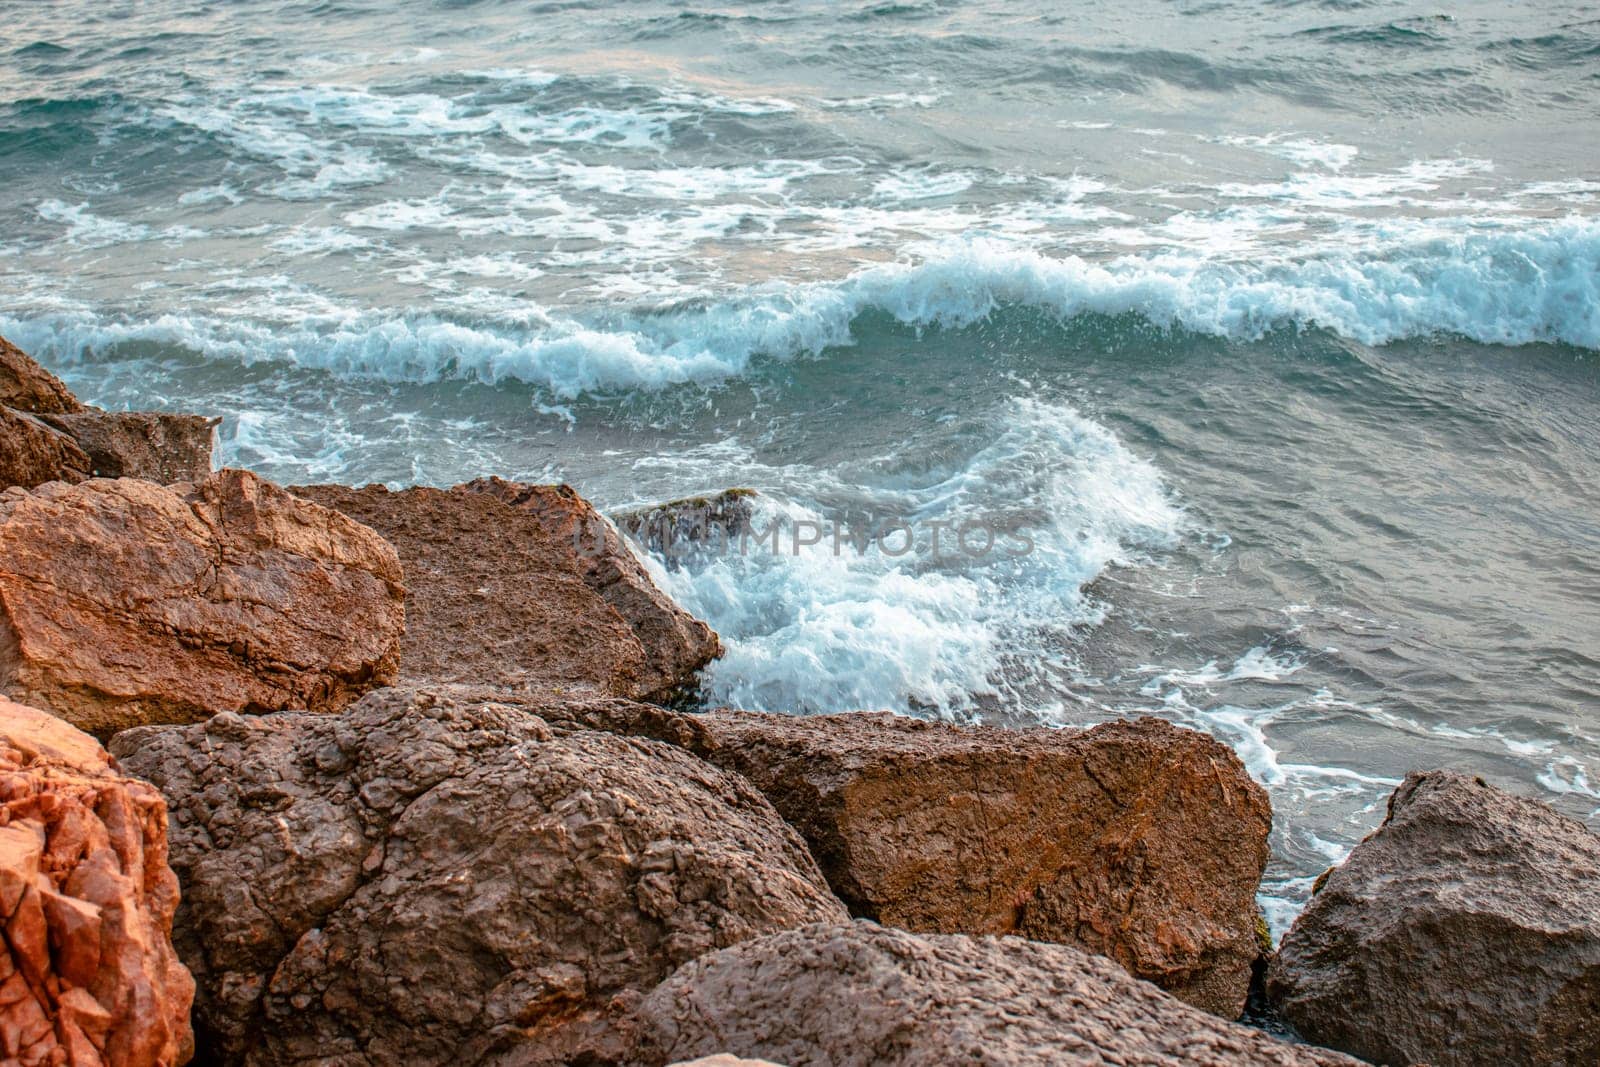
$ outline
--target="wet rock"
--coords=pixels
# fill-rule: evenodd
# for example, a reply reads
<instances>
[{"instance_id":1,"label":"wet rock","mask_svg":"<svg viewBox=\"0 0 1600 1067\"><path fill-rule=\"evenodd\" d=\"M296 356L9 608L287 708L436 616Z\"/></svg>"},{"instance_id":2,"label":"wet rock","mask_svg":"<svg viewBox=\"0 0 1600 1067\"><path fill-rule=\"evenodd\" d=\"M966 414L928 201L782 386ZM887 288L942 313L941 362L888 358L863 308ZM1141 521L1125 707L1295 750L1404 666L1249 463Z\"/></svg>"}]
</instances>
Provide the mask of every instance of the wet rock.
<instances>
[{"instance_id":1,"label":"wet rock","mask_svg":"<svg viewBox=\"0 0 1600 1067\"><path fill-rule=\"evenodd\" d=\"M8 407L19 411L40 414L74 412L84 408L60 380L11 343L0 337L0 407Z\"/></svg>"},{"instance_id":2,"label":"wet rock","mask_svg":"<svg viewBox=\"0 0 1600 1067\"><path fill-rule=\"evenodd\" d=\"M851 924L819 924L764 937L701 958L679 970L646 998L640 1008L640 1062L655 1065L718 1051L802 1067L924 1067L964 1063L1021 1065L1100 1064L1182 1065L1278 1065L1282 1067L1353 1067L1357 1062L1337 1053L1282 1043L1255 1030L1217 1019L1130 977L1111 962L1062 946L1015 939L913 934L859 921Z\"/></svg>"},{"instance_id":3,"label":"wet rock","mask_svg":"<svg viewBox=\"0 0 1600 1067\"><path fill-rule=\"evenodd\" d=\"M8 954L0 959L0 1055L6 1064L87 1067L168 1067L186 1062L193 1048L189 1017L195 984L174 953L170 938L179 885L167 864L166 809L161 795L148 784L121 777L98 742L52 715L0 698L0 896Z\"/></svg>"},{"instance_id":4,"label":"wet rock","mask_svg":"<svg viewBox=\"0 0 1600 1067\"><path fill-rule=\"evenodd\" d=\"M165 487L130 479L48 484L28 493L13 488L0 495L0 691L55 712L83 729L102 734L143 723L196 721L219 711L259 712L287 707L334 710L394 677L404 623L401 572L393 549L373 532L337 513L310 504L249 473L229 470L192 485Z\"/></svg>"},{"instance_id":5,"label":"wet rock","mask_svg":"<svg viewBox=\"0 0 1600 1067\"><path fill-rule=\"evenodd\" d=\"M92 476L108 478L142 478L162 485L204 479L212 472L216 427L221 420L194 415L88 410L73 413L42 416L41 420L69 437L89 457Z\"/></svg>"},{"instance_id":6,"label":"wet rock","mask_svg":"<svg viewBox=\"0 0 1600 1067\"><path fill-rule=\"evenodd\" d=\"M725 711L694 715L598 706L580 710L589 726L653 736L682 746L754 783L805 837L830 883L855 915L913 931L1016 935L1072 945L1108 957L1192 1004L1231 1019L1241 1014L1259 948L1255 895L1268 854L1270 802L1231 750L1207 736L1151 718L1107 724L1082 732L961 727L878 713L804 717Z\"/></svg>"},{"instance_id":7,"label":"wet rock","mask_svg":"<svg viewBox=\"0 0 1600 1067\"><path fill-rule=\"evenodd\" d=\"M751 489L733 488L708 496L685 498L658 505L613 513L611 517L618 528L650 551L665 558L669 563L681 557L704 551L725 551L750 532L755 513L756 491Z\"/></svg>"},{"instance_id":8,"label":"wet rock","mask_svg":"<svg viewBox=\"0 0 1600 1067\"><path fill-rule=\"evenodd\" d=\"M754 788L674 747L633 737L552 729L527 705L393 689L371 694L338 717L287 713L250 719L225 714L197 727L140 729L117 736L112 749L128 770L158 784L171 803L173 862L186 888L176 942L199 980L196 1018L204 1049L233 1063L378 1065L605 1062L626 1053L631 1005L677 966L709 951L775 930L844 916L799 839Z\"/></svg>"},{"instance_id":9,"label":"wet rock","mask_svg":"<svg viewBox=\"0 0 1600 1067\"><path fill-rule=\"evenodd\" d=\"M491 684L532 693L572 689L663 702L694 686L697 670L721 651L715 633L662 594L612 526L569 486L536 486L486 479L448 491L420 487L393 493L378 485L357 489L332 486L301 487L293 491L372 526L397 546L409 579L408 626L402 676L410 682Z\"/></svg>"},{"instance_id":10,"label":"wet rock","mask_svg":"<svg viewBox=\"0 0 1600 1067\"><path fill-rule=\"evenodd\" d=\"M1470 776L1438 771L1410 775L1391 798L1386 821L1339 866L1330 870L1282 944L1268 971L1267 992L1279 1011L1309 1039L1381 1063L1574 1065L1600 1063L1600 837L1537 801L1508 794Z\"/></svg>"},{"instance_id":11,"label":"wet rock","mask_svg":"<svg viewBox=\"0 0 1600 1067\"><path fill-rule=\"evenodd\" d=\"M0 490L15 487L31 489L50 481L81 482L91 476L92 461L75 442L34 416L0 407Z\"/></svg>"}]
</instances>

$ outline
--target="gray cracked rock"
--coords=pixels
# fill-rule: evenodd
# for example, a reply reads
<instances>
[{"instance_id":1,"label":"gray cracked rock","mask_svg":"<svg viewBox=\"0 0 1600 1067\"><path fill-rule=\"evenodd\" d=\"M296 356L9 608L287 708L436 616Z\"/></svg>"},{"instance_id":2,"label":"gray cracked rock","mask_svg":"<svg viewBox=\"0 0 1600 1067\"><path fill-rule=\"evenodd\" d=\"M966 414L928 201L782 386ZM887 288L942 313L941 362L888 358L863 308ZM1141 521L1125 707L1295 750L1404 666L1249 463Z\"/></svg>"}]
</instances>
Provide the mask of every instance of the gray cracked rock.
<instances>
[{"instance_id":1,"label":"gray cracked rock","mask_svg":"<svg viewBox=\"0 0 1600 1067\"><path fill-rule=\"evenodd\" d=\"M1501 791L1472 776L1439 771L1411 774L1392 796L1384 824L1329 873L1283 942L1268 971L1268 996L1305 1037L1378 1063L1463 1067L1481 1064L1571 1065L1600 1063L1600 837L1541 803Z\"/></svg>"},{"instance_id":2,"label":"gray cracked rock","mask_svg":"<svg viewBox=\"0 0 1600 1067\"><path fill-rule=\"evenodd\" d=\"M1355 1067L1356 1061L1338 1053L1285 1043L1196 1009L1127 974L1108 960L1055 944L961 935L915 935L860 920L849 924L817 924L768 936L708 955L680 969L641 1003L637 1060L652 1066L720 1052L801 1067L947 1067L952 1064L1058 1067L1062 1065L1275 1065L1279 1067Z\"/></svg>"}]
</instances>

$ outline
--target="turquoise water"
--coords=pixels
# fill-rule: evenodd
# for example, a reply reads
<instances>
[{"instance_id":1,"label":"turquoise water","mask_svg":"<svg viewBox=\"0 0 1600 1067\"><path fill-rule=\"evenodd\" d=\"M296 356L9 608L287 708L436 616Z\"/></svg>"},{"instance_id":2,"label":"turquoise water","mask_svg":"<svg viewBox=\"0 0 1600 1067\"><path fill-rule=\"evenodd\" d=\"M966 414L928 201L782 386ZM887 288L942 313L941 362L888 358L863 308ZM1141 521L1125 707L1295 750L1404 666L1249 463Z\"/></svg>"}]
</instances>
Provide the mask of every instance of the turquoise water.
<instances>
[{"instance_id":1,"label":"turquoise water","mask_svg":"<svg viewBox=\"0 0 1600 1067\"><path fill-rule=\"evenodd\" d=\"M0 55L0 329L102 405L220 413L224 459L280 480L449 484L482 474L569 481L609 508L747 484L764 492L762 523L783 520L783 550L661 567L661 582L723 632L730 654L707 674L707 701L799 712L883 707L953 719L1072 725L1145 712L1207 730L1233 745L1272 794L1278 815L1266 903L1280 930L1320 870L1378 823L1387 793L1408 768L1458 766L1600 823L1600 15L1584 4L1161 3L1138 1L1050 13L1022 3L565 3L5 4ZM835 523L978 526L1029 537L1030 553L834 551L827 539L794 549L792 530Z\"/></svg>"}]
</instances>

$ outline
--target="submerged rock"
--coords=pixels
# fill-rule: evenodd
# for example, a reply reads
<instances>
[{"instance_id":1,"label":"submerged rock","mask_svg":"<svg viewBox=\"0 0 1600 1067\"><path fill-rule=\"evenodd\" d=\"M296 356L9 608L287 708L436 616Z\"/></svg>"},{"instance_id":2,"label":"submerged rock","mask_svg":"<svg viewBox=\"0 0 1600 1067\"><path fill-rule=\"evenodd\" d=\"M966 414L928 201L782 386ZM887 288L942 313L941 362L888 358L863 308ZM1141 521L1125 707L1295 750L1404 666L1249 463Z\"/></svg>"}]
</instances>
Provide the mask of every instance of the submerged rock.
<instances>
[{"instance_id":1,"label":"submerged rock","mask_svg":"<svg viewBox=\"0 0 1600 1067\"><path fill-rule=\"evenodd\" d=\"M37 414L69 413L84 410L83 406L60 380L11 343L0 337L0 406Z\"/></svg>"},{"instance_id":2,"label":"submerged rock","mask_svg":"<svg viewBox=\"0 0 1600 1067\"><path fill-rule=\"evenodd\" d=\"M392 492L379 485L356 489L333 486L298 487L295 492L374 527L397 547L408 577L408 625L401 671L408 682L490 685L531 692L573 689L646 700L667 700L694 686L697 670L722 651L715 632L680 608L658 588L612 526L569 486L536 486L486 479L448 491L426 488Z\"/></svg>"},{"instance_id":3,"label":"submerged rock","mask_svg":"<svg viewBox=\"0 0 1600 1067\"><path fill-rule=\"evenodd\" d=\"M161 795L148 784L119 776L99 743L52 715L0 698L0 894L7 954L0 958L0 1053L6 1064L87 1067L170 1067L188 1061L193 1045L189 1018L195 985L172 949L171 926L178 899L178 883L167 863L167 812Z\"/></svg>"},{"instance_id":4,"label":"submerged rock","mask_svg":"<svg viewBox=\"0 0 1600 1067\"><path fill-rule=\"evenodd\" d=\"M1309 1039L1379 1063L1464 1067L1477 1064L1572 1065L1600 1063L1600 837L1541 803L1501 791L1476 778L1438 770L1409 776L1390 799L1386 821L1338 867L1331 869L1282 944L1268 971L1268 994L1280 1012Z\"/></svg>"},{"instance_id":5,"label":"submerged rock","mask_svg":"<svg viewBox=\"0 0 1600 1067\"><path fill-rule=\"evenodd\" d=\"M959 1063L1055 1066L1063 1064L1272 1065L1283 1067L1355 1067L1356 1061L1337 1053L1282 1043L1258 1031L1217 1019L1132 978L1110 962L1064 946L1004 938L912 934L861 921L849 924L819 924L764 937L701 958L679 970L646 998L640 1008L640 1063L655 1065L719 1051L801 1067L942 1067Z\"/></svg>"},{"instance_id":6,"label":"submerged rock","mask_svg":"<svg viewBox=\"0 0 1600 1067\"><path fill-rule=\"evenodd\" d=\"M47 484L30 493L14 489L0 495L0 692L49 709L83 729L103 734L144 723L197 721L219 711L259 712L287 707L333 710L394 677L404 621L400 567L393 549L366 526L297 498L247 472L228 470L195 484L164 487L132 479Z\"/></svg>"},{"instance_id":7,"label":"submerged rock","mask_svg":"<svg viewBox=\"0 0 1600 1067\"><path fill-rule=\"evenodd\" d=\"M39 417L0 407L0 490L15 487L31 489L51 481L78 483L90 477L93 465L91 459L73 440L42 421Z\"/></svg>"},{"instance_id":8,"label":"submerged rock","mask_svg":"<svg viewBox=\"0 0 1600 1067\"><path fill-rule=\"evenodd\" d=\"M915 932L1021 935L1030 939L1066 943L1116 960L1133 973L1214 1014L1236 1019L1243 1008L1258 947L1255 895L1268 854L1270 802L1230 749L1205 735L1149 718L1074 731L958 727L880 713L801 717L729 711L679 715L628 708L579 709L591 725L669 740L751 780L805 837L830 883L854 914Z\"/></svg>"},{"instance_id":9,"label":"submerged rock","mask_svg":"<svg viewBox=\"0 0 1600 1067\"><path fill-rule=\"evenodd\" d=\"M163 485L205 479L212 471L216 427L221 420L194 415L88 410L67 414L41 416L42 420L69 437L89 456L92 476L108 478L140 478Z\"/></svg>"},{"instance_id":10,"label":"submerged rock","mask_svg":"<svg viewBox=\"0 0 1600 1067\"><path fill-rule=\"evenodd\" d=\"M726 550L751 531L757 495L755 489L733 488L708 496L690 497L652 506L613 513L611 517L619 529L650 551L671 561L696 552Z\"/></svg>"},{"instance_id":11,"label":"submerged rock","mask_svg":"<svg viewBox=\"0 0 1600 1067\"><path fill-rule=\"evenodd\" d=\"M627 1051L629 1007L676 967L704 953L771 931L845 916L798 837L749 784L667 744L600 733L553 730L526 704L384 689L335 717L289 713L250 719L225 714L197 727L141 729L118 735L112 748L127 769L158 784L172 806L172 860L186 888L176 942L199 980L196 1020L205 1050L230 1062L392 1064L609 1062Z\"/></svg>"}]
</instances>

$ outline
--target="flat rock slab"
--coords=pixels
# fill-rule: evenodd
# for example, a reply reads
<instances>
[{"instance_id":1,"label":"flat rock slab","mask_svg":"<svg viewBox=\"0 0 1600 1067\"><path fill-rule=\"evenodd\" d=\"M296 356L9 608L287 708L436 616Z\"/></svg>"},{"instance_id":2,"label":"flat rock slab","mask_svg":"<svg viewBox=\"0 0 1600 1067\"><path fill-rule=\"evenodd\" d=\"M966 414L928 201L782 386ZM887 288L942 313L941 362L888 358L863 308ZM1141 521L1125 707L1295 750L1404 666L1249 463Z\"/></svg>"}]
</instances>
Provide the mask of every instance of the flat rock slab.
<instances>
[{"instance_id":1,"label":"flat rock slab","mask_svg":"<svg viewBox=\"0 0 1600 1067\"><path fill-rule=\"evenodd\" d=\"M59 714L81 728L104 735L145 722L195 722L219 711L259 712L288 707L333 711L395 676L404 621L401 573L395 550L370 530L340 514L297 498L245 471L223 471L197 484L166 487L131 479L47 484L30 493L14 489L0 495L0 691Z\"/></svg>"},{"instance_id":2,"label":"flat rock slab","mask_svg":"<svg viewBox=\"0 0 1600 1067\"><path fill-rule=\"evenodd\" d=\"M148 412L113 412L90 409L71 413L40 416L41 420L68 437L89 457L92 476L106 478L142 478L162 485L203 480L213 471L215 429L220 419L195 415Z\"/></svg>"},{"instance_id":3,"label":"flat rock slab","mask_svg":"<svg viewBox=\"0 0 1600 1067\"><path fill-rule=\"evenodd\" d=\"M1264 1033L1217 1019L1130 977L1112 962L1060 945L958 935L916 935L860 921L850 924L819 924L764 937L703 957L681 969L648 996L640 1008L640 1063L656 1065L718 1052L801 1067L948 1067L952 1064L1058 1067L1062 1065L1275 1065L1279 1067L1355 1067L1357 1061L1337 1053L1279 1042Z\"/></svg>"},{"instance_id":4,"label":"flat rock slab","mask_svg":"<svg viewBox=\"0 0 1600 1067\"><path fill-rule=\"evenodd\" d=\"M1310 1039L1380 1063L1426 1063L1434 1067L1478 1065L1589 1065L1600 1063L1600 836L1537 801L1503 792L1474 777L1442 771L1410 775L1392 796L1384 824L1328 874L1284 940L1268 971L1268 993L1280 1012Z\"/></svg>"},{"instance_id":5,"label":"flat rock slab","mask_svg":"<svg viewBox=\"0 0 1600 1067\"><path fill-rule=\"evenodd\" d=\"M337 717L287 713L256 718L222 715L200 726L139 729L117 736L112 749L128 770L157 784L172 804L172 860L186 889L175 941L199 981L196 1017L203 1052L233 1063L383 1065L612 1062L628 1051L630 1008L674 968L709 951L776 930L846 917L800 840L755 788L671 745L612 734L553 730L527 705L393 689L372 694Z\"/></svg>"},{"instance_id":6,"label":"flat rock slab","mask_svg":"<svg viewBox=\"0 0 1600 1067\"><path fill-rule=\"evenodd\" d=\"M721 651L715 633L663 594L611 525L569 486L530 486L488 478L449 491L420 487L392 493L380 485L356 489L334 486L296 487L293 492L368 524L396 545L408 576L408 624L401 679L409 684L482 684L529 692L581 691L647 700L666 700L694 686L698 669Z\"/></svg>"},{"instance_id":7,"label":"flat rock slab","mask_svg":"<svg viewBox=\"0 0 1600 1067\"><path fill-rule=\"evenodd\" d=\"M0 957L0 1056L6 1064L93 1067L171 1067L188 1061L193 1044L189 1018L195 984L175 954L170 938L179 885L167 863L166 810L162 796L149 784L121 777L97 741L54 716L0 697L0 896L7 953Z\"/></svg>"}]
</instances>

